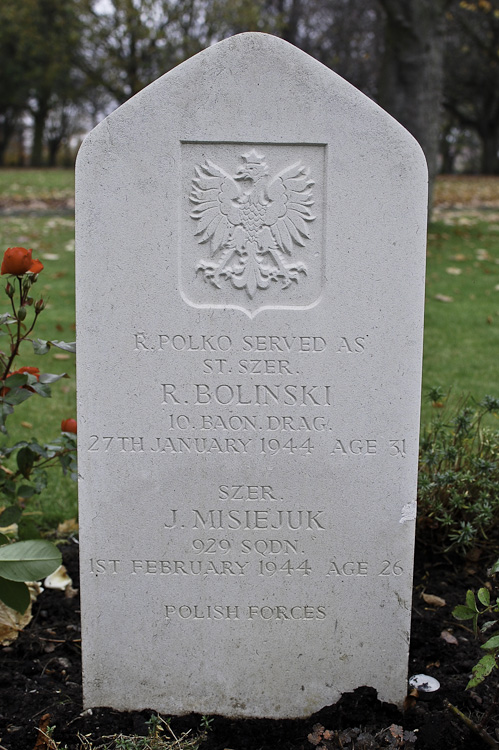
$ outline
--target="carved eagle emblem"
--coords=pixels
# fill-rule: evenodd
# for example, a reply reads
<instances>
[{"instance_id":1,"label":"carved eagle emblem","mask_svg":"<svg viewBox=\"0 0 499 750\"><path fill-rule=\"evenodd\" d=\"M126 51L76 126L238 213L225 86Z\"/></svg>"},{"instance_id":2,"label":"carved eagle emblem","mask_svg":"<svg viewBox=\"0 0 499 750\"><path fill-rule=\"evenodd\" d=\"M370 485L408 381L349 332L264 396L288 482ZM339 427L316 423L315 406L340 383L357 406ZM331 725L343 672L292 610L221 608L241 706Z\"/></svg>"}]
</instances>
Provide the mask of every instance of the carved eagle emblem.
<instances>
[{"instance_id":1,"label":"carved eagle emblem","mask_svg":"<svg viewBox=\"0 0 499 750\"><path fill-rule=\"evenodd\" d=\"M251 300L259 289L265 291L273 282L280 283L283 290L293 282L297 283L301 274L306 275L307 269L303 262L290 262L290 257L296 245L302 249L310 238L309 225L315 218L310 209L314 202L312 190L314 183L309 177L309 171L299 160L271 177L264 155L253 149L242 155L242 163L233 176L207 158L204 164L196 167L189 199L195 207L189 215L197 222L195 234L199 243L209 244L212 258L198 262L196 272L202 273L206 281L220 289L223 281L229 281L237 289L243 289Z\"/></svg>"}]
</instances>

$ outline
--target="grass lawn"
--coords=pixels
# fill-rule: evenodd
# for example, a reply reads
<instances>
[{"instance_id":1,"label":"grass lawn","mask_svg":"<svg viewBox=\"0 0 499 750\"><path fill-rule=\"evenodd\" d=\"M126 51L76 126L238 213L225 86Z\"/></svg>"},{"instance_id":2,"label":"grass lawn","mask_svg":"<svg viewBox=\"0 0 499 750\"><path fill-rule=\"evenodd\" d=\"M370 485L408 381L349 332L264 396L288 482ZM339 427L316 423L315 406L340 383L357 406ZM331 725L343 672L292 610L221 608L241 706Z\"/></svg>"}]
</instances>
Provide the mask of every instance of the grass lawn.
<instances>
[{"instance_id":1,"label":"grass lawn","mask_svg":"<svg viewBox=\"0 0 499 750\"><path fill-rule=\"evenodd\" d=\"M34 334L36 338L75 341L74 280L74 217L70 215L52 216L5 215L0 217L0 247L2 254L5 247L18 245L33 248L33 257L41 259L44 269L32 291L34 299L43 298L46 302L46 308L40 315ZM17 407L14 415L7 422L9 437L0 436L0 442L11 444L35 436L41 442L49 441L60 435L60 420L76 416L75 395L75 356L52 347L48 354L42 356L34 354L31 344L26 342L18 360L19 366L26 365L37 366L42 372L57 373L67 372L70 377L56 382L52 387L52 399L41 399L35 396ZM43 494L30 500L29 509L37 514L34 518L43 517L48 526L77 514L77 502L76 485L70 478L62 476L58 467L50 471L49 487ZM3 295L3 279L0 288L3 301L0 307L1 312L7 311L7 297ZM33 173L39 177L44 174L40 170ZM21 172L22 177L27 182L25 173ZM32 314L30 309L27 320Z\"/></svg>"},{"instance_id":2,"label":"grass lawn","mask_svg":"<svg viewBox=\"0 0 499 750\"><path fill-rule=\"evenodd\" d=\"M426 295L423 373L423 395L431 387L437 385L456 394L470 393L478 399L487 394L499 397L498 368L499 336L499 211L468 212L464 210L447 215L445 221L434 222L429 229ZM423 403L423 422L427 419L431 406Z\"/></svg>"},{"instance_id":3,"label":"grass lawn","mask_svg":"<svg viewBox=\"0 0 499 750\"><path fill-rule=\"evenodd\" d=\"M437 210L429 231L423 375L423 394L436 385L457 395L470 393L478 399L487 394L499 396L497 369L499 337L499 178L444 178L439 181L436 192ZM74 176L71 170L7 170L0 170L0 205L5 211L0 216L0 250L17 245L33 248L33 255L44 263L45 268L38 281L35 297L42 296L47 302L47 309L42 313L36 333L39 338L73 341L75 334L74 305L74 217L68 212L47 214L21 213L19 209L23 202L72 199ZM15 410L19 418L10 421L10 440L20 440L34 435L41 441L53 439L60 431L60 420L75 415L75 357L54 348L44 357L34 355L30 345L25 346L21 364L39 366L44 372L67 372L71 377L53 385L53 399L43 400L33 397ZM76 489L74 484L54 470L50 487L37 503L48 523L75 516L77 511ZM424 398L422 412L423 423L431 417L432 406ZM484 204L487 208L478 208L476 204Z\"/></svg>"},{"instance_id":4,"label":"grass lawn","mask_svg":"<svg viewBox=\"0 0 499 750\"><path fill-rule=\"evenodd\" d=\"M7 199L17 202L29 200L39 200L71 198L74 194L74 171L69 169L15 169L1 168L0 173L0 201Z\"/></svg>"}]
</instances>

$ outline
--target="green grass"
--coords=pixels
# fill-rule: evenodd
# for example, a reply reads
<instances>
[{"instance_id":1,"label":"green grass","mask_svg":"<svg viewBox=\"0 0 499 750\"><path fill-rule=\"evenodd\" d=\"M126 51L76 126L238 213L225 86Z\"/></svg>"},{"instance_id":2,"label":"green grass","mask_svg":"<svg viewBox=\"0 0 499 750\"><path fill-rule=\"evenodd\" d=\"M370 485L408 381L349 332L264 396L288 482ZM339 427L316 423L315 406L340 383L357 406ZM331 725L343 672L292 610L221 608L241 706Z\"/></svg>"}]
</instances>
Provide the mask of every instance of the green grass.
<instances>
[{"instance_id":1,"label":"green grass","mask_svg":"<svg viewBox=\"0 0 499 750\"><path fill-rule=\"evenodd\" d=\"M499 396L498 372L499 330L499 214L483 212L467 215L463 212L445 223L437 223L430 226L428 249L423 372L423 395L431 387L438 385L446 391L452 389L454 394L470 394L479 399L487 394ZM422 414L423 422L428 420L431 408L424 400Z\"/></svg>"},{"instance_id":2,"label":"green grass","mask_svg":"<svg viewBox=\"0 0 499 750\"><path fill-rule=\"evenodd\" d=\"M423 394L435 385L456 395L470 393L479 399L488 394L499 396L497 377L497 358L499 339L499 212L492 210L462 210L441 215L442 220L431 225L429 233L423 375ZM74 224L72 216L67 213L43 216L16 214L0 216L0 251L9 246L20 245L33 248L33 256L41 259L45 267L34 290L48 301L48 306L41 316L36 333L39 338L74 340ZM34 435L41 441L50 440L59 433L61 420L75 415L74 355L67 360L58 358L62 352L53 350L43 357L35 356L28 344L24 350L20 364L37 366L47 372L69 372L70 379L60 381L53 386L53 398L49 400L34 397L19 406L10 422L10 440L18 440ZM73 173L69 170L5 170L0 170L0 205L6 202L17 211L19 202L24 199L68 198L73 194ZM39 502L39 509L50 522L74 516L76 512L76 489L71 480L61 479L57 470L53 470L53 479L48 490ZM432 406L423 398L422 419L427 423L432 413ZM499 204L499 181L497 186L487 184L488 192L496 190ZM21 421L33 427L21 426Z\"/></svg>"},{"instance_id":3,"label":"green grass","mask_svg":"<svg viewBox=\"0 0 499 750\"><path fill-rule=\"evenodd\" d=\"M5 169L0 169L0 201L8 198L14 201L37 199L38 200L71 198L74 194L74 171L70 169Z\"/></svg>"}]
</instances>

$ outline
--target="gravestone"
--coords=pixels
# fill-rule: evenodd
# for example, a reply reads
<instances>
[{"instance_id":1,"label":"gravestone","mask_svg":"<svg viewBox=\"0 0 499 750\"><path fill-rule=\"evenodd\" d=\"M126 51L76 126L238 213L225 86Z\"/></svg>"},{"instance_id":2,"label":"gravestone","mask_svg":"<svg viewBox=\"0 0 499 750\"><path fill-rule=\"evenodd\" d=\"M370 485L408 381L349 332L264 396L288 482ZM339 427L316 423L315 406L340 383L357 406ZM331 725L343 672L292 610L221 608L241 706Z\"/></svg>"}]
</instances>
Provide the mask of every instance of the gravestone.
<instances>
[{"instance_id":1,"label":"gravestone","mask_svg":"<svg viewBox=\"0 0 499 750\"><path fill-rule=\"evenodd\" d=\"M105 119L86 139L77 158L78 375L82 625L85 706L108 706L123 710L154 709L167 714L197 713L276 718L308 716L359 686L372 686L382 700L401 704L406 693L417 466L426 211L426 166L421 150L409 134L375 104L335 74L283 40L248 32L215 45L160 78Z\"/></svg>"}]
</instances>

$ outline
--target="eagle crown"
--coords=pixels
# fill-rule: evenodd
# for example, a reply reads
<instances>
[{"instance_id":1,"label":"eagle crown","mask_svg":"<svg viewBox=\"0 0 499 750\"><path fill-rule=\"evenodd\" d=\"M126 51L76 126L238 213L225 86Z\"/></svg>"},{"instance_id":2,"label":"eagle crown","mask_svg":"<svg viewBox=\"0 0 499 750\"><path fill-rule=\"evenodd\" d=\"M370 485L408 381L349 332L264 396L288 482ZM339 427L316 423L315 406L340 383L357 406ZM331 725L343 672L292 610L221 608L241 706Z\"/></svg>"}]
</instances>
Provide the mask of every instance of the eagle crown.
<instances>
[{"instance_id":1,"label":"eagle crown","mask_svg":"<svg viewBox=\"0 0 499 750\"><path fill-rule=\"evenodd\" d=\"M241 155L245 163L239 167L234 178L237 180L249 179L253 182L257 182L261 177L268 176L269 172L268 166L264 160L264 154L258 154L254 148L251 151Z\"/></svg>"}]
</instances>

